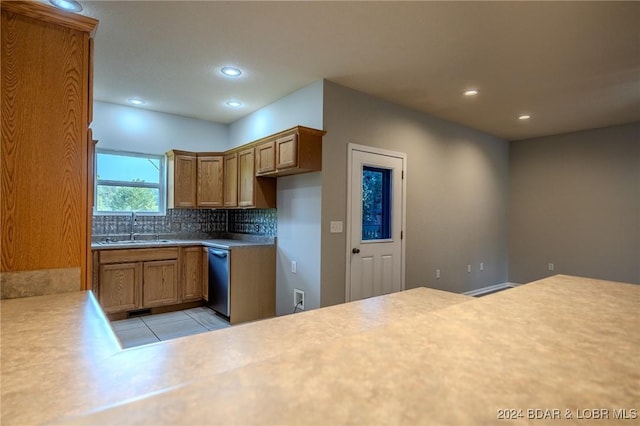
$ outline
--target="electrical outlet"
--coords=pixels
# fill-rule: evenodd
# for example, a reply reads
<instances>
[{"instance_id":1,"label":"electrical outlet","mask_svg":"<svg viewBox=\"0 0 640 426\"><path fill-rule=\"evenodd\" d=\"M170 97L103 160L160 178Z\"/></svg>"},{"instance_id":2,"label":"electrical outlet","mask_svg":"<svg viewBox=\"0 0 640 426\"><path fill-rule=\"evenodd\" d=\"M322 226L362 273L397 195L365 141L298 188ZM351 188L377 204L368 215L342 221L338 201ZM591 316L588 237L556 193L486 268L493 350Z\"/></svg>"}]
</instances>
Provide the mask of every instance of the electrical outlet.
<instances>
[{"instance_id":1,"label":"electrical outlet","mask_svg":"<svg viewBox=\"0 0 640 426\"><path fill-rule=\"evenodd\" d=\"M471 273L472 268L471 264L468 264L467 267L467 272L470 273Z\"/></svg>"},{"instance_id":2,"label":"electrical outlet","mask_svg":"<svg viewBox=\"0 0 640 426\"><path fill-rule=\"evenodd\" d=\"M436 269L436 279L440 279L441 277L441 273L440 269Z\"/></svg>"},{"instance_id":3,"label":"electrical outlet","mask_svg":"<svg viewBox=\"0 0 640 426\"><path fill-rule=\"evenodd\" d=\"M482 261L480 264L480 271L483 271L484 269L484 264Z\"/></svg>"},{"instance_id":4,"label":"electrical outlet","mask_svg":"<svg viewBox=\"0 0 640 426\"><path fill-rule=\"evenodd\" d=\"M550 271L554 271L554 264L552 263L548 263L548 270Z\"/></svg>"},{"instance_id":5,"label":"electrical outlet","mask_svg":"<svg viewBox=\"0 0 640 426\"><path fill-rule=\"evenodd\" d=\"M296 306L298 310L303 310L305 309L304 304L304 291L298 289L294 289L294 309Z\"/></svg>"},{"instance_id":6,"label":"electrical outlet","mask_svg":"<svg viewBox=\"0 0 640 426\"><path fill-rule=\"evenodd\" d=\"M297 274L297 262L294 260L292 260L291 263L291 271L293 274Z\"/></svg>"}]
</instances>

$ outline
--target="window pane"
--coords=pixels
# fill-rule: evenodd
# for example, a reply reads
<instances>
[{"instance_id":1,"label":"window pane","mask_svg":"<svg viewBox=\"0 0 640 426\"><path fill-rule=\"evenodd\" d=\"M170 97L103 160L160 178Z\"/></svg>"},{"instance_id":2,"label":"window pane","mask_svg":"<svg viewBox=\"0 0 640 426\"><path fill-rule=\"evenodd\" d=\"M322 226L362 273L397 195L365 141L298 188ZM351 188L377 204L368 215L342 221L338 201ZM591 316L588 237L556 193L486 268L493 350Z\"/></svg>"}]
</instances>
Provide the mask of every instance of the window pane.
<instances>
[{"instance_id":1,"label":"window pane","mask_svg":"<svg viewBox=\"0 0 640 426\"><path fill-rule=\"evenodd\" d=\"M133 181L159 184L160 168L160 159L156 156L138 156L122 155L97 152L97 172L96 176L98 180L106 180L131 182Z\"/></svg>"},{"instance_id":2,"label":"window pane","mask_svg":"<svg viewBox=\"0 0 640 426\"><path fill-rule=\"evenodd\" d=\"M97 185L97 211L129 212L133 211L140 212L159 212L159 188L146 188L118 186Z\"/></svg>"},{"instance_id":3,"label":"window pane","mask_svg":"<svg viewBox=\"0 0 640 426\"><path fill-rule=\"evenodd\" d=\"M391 170L364 166L363 168L362 191L362 240L366 240L387 239L391 238L391 218L390 211L391 196L390 192Z\"/></svg>"}]
</instances>

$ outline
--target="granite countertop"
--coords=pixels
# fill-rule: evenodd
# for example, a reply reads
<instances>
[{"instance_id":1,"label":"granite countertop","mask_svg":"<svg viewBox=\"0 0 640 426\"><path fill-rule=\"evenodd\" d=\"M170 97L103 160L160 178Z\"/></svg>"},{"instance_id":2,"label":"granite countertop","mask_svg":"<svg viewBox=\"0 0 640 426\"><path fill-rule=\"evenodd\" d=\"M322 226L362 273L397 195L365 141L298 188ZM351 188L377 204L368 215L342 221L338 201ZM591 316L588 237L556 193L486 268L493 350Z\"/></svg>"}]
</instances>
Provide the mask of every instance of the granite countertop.
<instances>
[{"instance_id":1,"label":"granite countertop","mask_svg":"<svg viewBox=\"0 0 640 426\"><path fill-rule=\"evenodd\" d=\"M16 425L49 423L86 425L129 424L336 424L424 424L445 425L501 424L545 424L529 417L528 409L558 410L563 419L569 414L580 423L613 424L614 410L623 410L629 418L640 409L640 286L565 276L557 276L480 298L421 288L356 302L270 319L122 351L92 294L83 292L1 301L2 329L2 425ZM609 421L579 419L587 410L608 409ZM523 416L514 420L498 418L505 408ZM638 418L620 424L637 424Z\"/></svg>"},{"instance_id":2,"label":"granite countertop","mask_svg":"<svg viewBox=\"0 0 640 426\"><path fill-rule=\"evenodd\" d=\"M104 243L100 242L93 242L91 246L92 250L126 249L141 248L169 247L176 246L189 246L200 245L210 247L225 249L232 249L263 246L273 246L274 242L257 242L240 240L226 239L216 239L194 240L174 239L164 240L162 239L158 241L152 240L136 240L135 243L125 241L119 242Z\"/></svg>"}]
</instances>

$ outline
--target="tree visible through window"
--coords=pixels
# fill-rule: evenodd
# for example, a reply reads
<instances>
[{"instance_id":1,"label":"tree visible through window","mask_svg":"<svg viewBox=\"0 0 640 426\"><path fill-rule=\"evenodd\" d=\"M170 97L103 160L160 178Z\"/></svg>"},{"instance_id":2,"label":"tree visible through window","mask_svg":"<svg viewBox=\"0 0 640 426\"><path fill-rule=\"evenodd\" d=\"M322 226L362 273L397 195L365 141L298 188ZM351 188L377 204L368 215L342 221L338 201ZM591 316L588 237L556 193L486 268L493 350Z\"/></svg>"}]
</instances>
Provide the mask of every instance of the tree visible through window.
<instances>
[{"instance_id":1,"label":"tree visible through window","mask_svg":"<svg viewBox=\"0 0 640 426\"><path fill-rule=\"evenodd\" d=\"M391 200L391 170L366 166L364 165L362 179L362 240L367 240L386 239L391 238L391 216L390 212Z\"/></svg>"},{"instance_id":2,"label":"tree visible through window","mask_svg":"<svg viewBox=\"0 0 640 426\"><path fill-rule=\"evenodd\" d=\"M98 150L97 155L96 180L96 213L140 212L164 214L164 157L155 155L139 154L102 150Z\"/></svg>"}]
</instances>

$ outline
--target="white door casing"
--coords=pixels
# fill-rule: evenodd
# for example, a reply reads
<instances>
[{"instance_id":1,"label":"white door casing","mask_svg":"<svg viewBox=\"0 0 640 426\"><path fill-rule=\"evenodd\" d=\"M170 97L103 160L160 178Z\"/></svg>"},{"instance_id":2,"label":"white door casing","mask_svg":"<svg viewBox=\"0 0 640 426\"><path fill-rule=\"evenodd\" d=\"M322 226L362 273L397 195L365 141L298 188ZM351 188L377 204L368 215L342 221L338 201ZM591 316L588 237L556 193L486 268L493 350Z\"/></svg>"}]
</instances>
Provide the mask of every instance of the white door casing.
<instances>
[{"instance_id":1,"label":"white door casing","mask_svg":"<svg viewBox=\"0 0 640 426\"><path fill-rule=\"evenodd\" d=\"M347 241L347 265L345 298L347 302L404 290L404 252L405 242L402 237L405 220L405 206L406 182L404 178L406 167L406 154L353 144L348 144L348 172L346 237ZM390 215L389 238L371 239L363 239L362 188L363 170L365 166L387 171L390 175Z\"/></svg>"}]
</instances>

